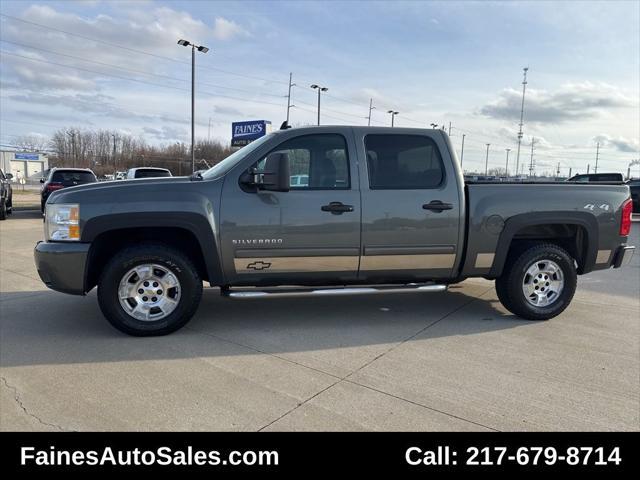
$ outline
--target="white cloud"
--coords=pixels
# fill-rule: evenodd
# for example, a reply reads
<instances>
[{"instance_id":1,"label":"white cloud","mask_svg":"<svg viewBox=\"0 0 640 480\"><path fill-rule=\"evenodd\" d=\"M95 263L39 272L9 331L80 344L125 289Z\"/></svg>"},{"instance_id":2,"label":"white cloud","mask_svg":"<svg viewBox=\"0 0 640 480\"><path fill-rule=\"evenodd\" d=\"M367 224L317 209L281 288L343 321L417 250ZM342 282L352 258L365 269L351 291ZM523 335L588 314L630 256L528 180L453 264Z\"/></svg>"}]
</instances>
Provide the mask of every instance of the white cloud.
<instances>
[{"instance_id":1,"label":"white cloud","mask_svg":"<svg viewBox=\"0 0 640 480\"><path fill-rule=\"evenodd\" d=\"M525 122L544 123L561 123L573 120L580 120L599 116L603 111L636 106L637 101L626 94L616 86L600 83L584 82L580 83L566 83L555 92L532 89L527 90L525 102ZM520 117L522 92L510 88L502 91L497 99L480 108L481 115L497 119L518 121Z\"/></svg>"},{"instance_id":2,"label":"white cloud","mask_svg":"<svg viewBox=\"0 0 640 480\"><path fill-rule=\"evenodd\" d=\"M628 139L624 137L612 137L606 134L602 134L593 138L593 142L599 142L601 147L611 147L621 152L626 152L631 153L640 151L640 143L638 139Z\"/></svg>"},{"instance_id":3,"label":"white cloud","mask_svg":"<svg viewBox=\"0 0 640 480\"><path fill-rule=\"evenodd\" d=\"M221 40L228 40L235 37L242 36L249 36L249 32L239 25L233 21L226 19L222 17L216 17L214 24L213 34L216 39Z\"/></svg>"}]
</instances>

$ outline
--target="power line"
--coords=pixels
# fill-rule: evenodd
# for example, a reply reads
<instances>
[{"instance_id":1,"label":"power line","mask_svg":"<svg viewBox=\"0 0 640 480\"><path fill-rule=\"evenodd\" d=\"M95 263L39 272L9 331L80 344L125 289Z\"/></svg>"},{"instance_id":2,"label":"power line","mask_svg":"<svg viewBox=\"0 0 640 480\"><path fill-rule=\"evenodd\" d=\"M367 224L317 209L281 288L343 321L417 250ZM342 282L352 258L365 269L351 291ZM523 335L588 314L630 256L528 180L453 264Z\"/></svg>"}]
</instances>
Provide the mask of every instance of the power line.
<instances>
[{"instance_id":1,"label":"power line","mask_svg":"<svg viewBox=\"0 0 640 480\"><path fill-rule=\"evenodd\" d=\"M65 34L102 44L132 52L138 53L157 58L167 60L178 63L189 64L189 62L182 60L145 51L98 39L97 38L71 32L57 28L26 20L13 16L0 13L0 16L16 21ZM279 80L275 80L257 76L243 74L226 70L208 66L199 66L198 69L204 69L251 79L274 83L288 84L287 82Z\"/></svg>"},{"instance_id":2,"label":"power line","mask_svg":"<svg viewBox=\"0 0 640 480\"><path fill-rule=\"evenodd\" d=\"M41 59L37 59L1 50L0 51L1 54L9 55L25 59L31 61L40 62L59 66L65 68L69 68L114 78L122 80L135 82L155 86L182 91L191 91L188 89L169 85L150 82L143 80L102 72L81 67L68 65ZM231 96L218 94L200 90L199 93L214 97L231 99L239 101L277 106L283 106L280 104Z\"/></svg>"},{"instance_id":3,"label":"power line","mask_svg":"<svg viewBox=\"0 0 640 480\"><path fill-rule=\"evenodd\" d=\"M122 70L143 75L156 77L181 82L188 82L189 80L171 76L158 74L146 71L138 70L103 62L98 61L63 53L58 52L30 45L0 39L3 42L22 47L41 51L90 63L105 66ZM208 83L208 82L197 81L196 84L218 88L265 96L269 96L278 98L282 98L282 95L273 94L265 92L254 92L249 90Z\"/></svg>"}]
</instances>

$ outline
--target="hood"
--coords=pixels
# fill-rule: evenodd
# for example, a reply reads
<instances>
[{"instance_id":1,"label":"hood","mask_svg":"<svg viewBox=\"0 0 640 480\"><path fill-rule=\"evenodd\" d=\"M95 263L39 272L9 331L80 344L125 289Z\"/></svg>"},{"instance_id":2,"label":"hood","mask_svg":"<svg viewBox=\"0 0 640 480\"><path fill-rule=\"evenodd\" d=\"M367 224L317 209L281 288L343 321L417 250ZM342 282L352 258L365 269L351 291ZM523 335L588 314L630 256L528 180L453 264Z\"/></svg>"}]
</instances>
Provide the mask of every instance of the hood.
<instances>
[{"instance_id":1,"label":"hood","mask_svg":"<svg viewBox=\"0 0 640 480\"><path fill-rule=\"evenodd\" d=\"M204 182L192 180L188 177L158 177L156 178L148 178L124 180L116 180L80 185L66 188L52 192L47 203L79 203L88 202L95 203L99 202L116 203L139 199L142 195L145 199L166 198L166 193L176 189L181 190Z\"/></svg>"}]
</instances>

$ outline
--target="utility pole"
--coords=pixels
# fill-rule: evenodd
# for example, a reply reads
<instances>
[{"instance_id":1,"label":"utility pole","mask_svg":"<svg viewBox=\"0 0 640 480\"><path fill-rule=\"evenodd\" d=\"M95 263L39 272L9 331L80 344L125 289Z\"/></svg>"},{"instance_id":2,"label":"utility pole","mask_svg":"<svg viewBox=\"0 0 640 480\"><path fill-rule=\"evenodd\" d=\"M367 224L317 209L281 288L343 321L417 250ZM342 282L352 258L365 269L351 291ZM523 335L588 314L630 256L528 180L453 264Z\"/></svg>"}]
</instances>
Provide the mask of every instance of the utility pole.
<instances>
[{"instance_id":1,"label":"utility pole","mask_svg":"<svg viewBox=\"0 0 640 480\"><path fill-rule=\"evenodd\" d=\"M488 174L488 164L489 150L490 144L488 143L486 144L487 148L486 153L485 170L485 176L489 175Z\"/></svg>"},{"instance_id":2,"label":"utility pole","mask_svg":"<svg viewBox=\"0 0 640 480\"><path fill-rule=\"evenodd\" d=\"M594 173L597 173L598 168L599 152L599 142L597 142L596 155L595 164Z\"/></svg>"},{"instance_id":3,"label":"utility pole","mask_svg":"<svg viewBox=\"0 0 640 480\"><path fill-rule=\"evenodd\" d=\"M463 158L464 152L464 145L466 134L463 134L462 137L461 153L460 158L460 166L462 167Z\"/></svg>"},{"instance_id":4,"label":"utility pole","mask_svg":"<svg viewBox=\"0 0 640 480\"><path fill-rule=\"evenodd\" d=\"M287 112L286 121L287 125L289 124L290 114L290 110L293 105L291 105L291 90L294 85L295 87L295 85L292 81L292 72L290 72L288 87L287 104Z\"/></svg>"},{"instance_id":5,"label":"utility pole","mask_svg":"<svg viewBox=\"0 0 640 480\"><path fill-rule=\"evenodd\" d=\"M560 176L560 162L558 162L557 165L556 176L556 180L558 180Z\"/></svg>"},{"instance_id":6,"label":"utility pole","mask_svg":"<svg viewBox=\"0 0 640 480\"><path fill-rule=\"evenodd\" d=\"M372 98L370 98L369 110L368 119L368 126L370 126L371 122L371 120L372 110L376 108L372 104Z\"/></svg>"},{"instance_id":7,"label":"utility pole","mask_svg":"<svg viewBox=\"0 0 640 480\"><path fill-rule=\"evenodd\" d=\"M535 168L534 161L534 150L535 138L532 137L531 148L531 152L529 170L529 178L533 177L534 173L533 173Z\"/></svg>"},{"instance_id":8,"label":"utility pole","mask_svg":"<svg viewBox=\"0 0 640 480\"><path fill-rule=\"evenodd\" d=\"M66 134L71 136L72 148L71 152L72 156L72 165L75 169L76 165L76 155L77 157L76 150L75 135L75 131L72 130L71 132L66 132L68 133Z\"/></svg>"},{"instance_id":9,"label":"utility pole","mask_svg":"<svg viewBox=\"0 0 640 480\"><path fill-rule=\"evenodd\" d=\"M449 122L448 131L448 135L451 136L451 130L452 126L451 122Z\"/></svg>"},{"instance_id":10,"label":"utility pole","mask_svg":"<svg viewBox=\"0 0 640 480\"><path fill-rule=\"evenodd\" d=\"M523 84L522 99L520 116L519 131L517 136L518 140L517 148L516 165L516 174L518 171L521 145L523 134L523 124L524 108L525 96L527 81L527 75L528 67L523 68L523 79L522 86Z\"/></svg>"},{"instance_id":11,"label":"utility pole","mask_svg":"<svg viewBox=\"0 0 640 480\"><path fill-rule=\"evenodd\" d=\"M591 173L590 172L590 164L588 164L587 167L587 174Z\"/></svg>"},{"instance_id":12,"label":"utility pole","mask_svg":"<svg viewBox=\"0 0 640 480\"><path fill-rule=\"evenodd\" d=\"M211 117L209 117L208 128L208 135L207 139L208 143L210 143L211 131Z\"/></svg>"},{"instance_id":13,"label":"utility pole","mask_svg":"<svg viewBox=\"0 0 640 480\"><path fill-rule=\"evenodd\" d=\"M509 154L511 150L510 148L506 148L506 160L505 171L505 175L508 179L509 175L508 171L509 159Z\"/></svg>"},{"instance_id":14,"label":"utility pole","mask_svg":"<svg viewBox=\"0 0 640 480\"><path fill-rule=\"evenodd\" d=\"M571 178L572 176L572 167L569 168L569 173L568 178Z\"/></svg>"},{"instance_id":15,"label":"utility pole","mask_svg":"<svg viewBox=\"0 0 640 480\"><path fill-rule=\"evenodd\" d=\"M321 96L321 92L325 92L329 90L327 87L322 87L316 84L312 84L309 88L316 89L317 89L318 93L317 112L317 125L320 125L320 112Z\"/></svg>"}]
</instances>

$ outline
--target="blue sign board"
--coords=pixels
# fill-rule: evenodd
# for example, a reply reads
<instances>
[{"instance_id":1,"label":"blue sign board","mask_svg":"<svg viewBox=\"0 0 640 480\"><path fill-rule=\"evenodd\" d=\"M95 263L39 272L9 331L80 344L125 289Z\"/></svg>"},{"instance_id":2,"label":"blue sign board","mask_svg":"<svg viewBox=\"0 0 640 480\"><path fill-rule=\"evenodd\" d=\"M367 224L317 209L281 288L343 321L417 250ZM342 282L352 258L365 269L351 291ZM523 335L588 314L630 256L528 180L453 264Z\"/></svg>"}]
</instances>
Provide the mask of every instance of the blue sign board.
<instances>
[{"instance_id":1,"label":"blue sign board","mask_svg":"<svg viewBox=\"0 0 640 480\"><path fill-rule=\"evenodd\" d=\"M14 156L16 160L39 160L39 156L38 154L26 153L15 153Z\"/></svg>"},{"instance_id":2,"label":"blue sign board","mask_svg":"<svg viewBox=\"0 0 640 480\"><path fill-rule=\"evenodd\" d=\"M264 120L256 120L250 121L236 122L232 123L232 137L231 146L244 146L257 139L265 135L271 131L271 122Z\"/></svg>"}]
</instances>

